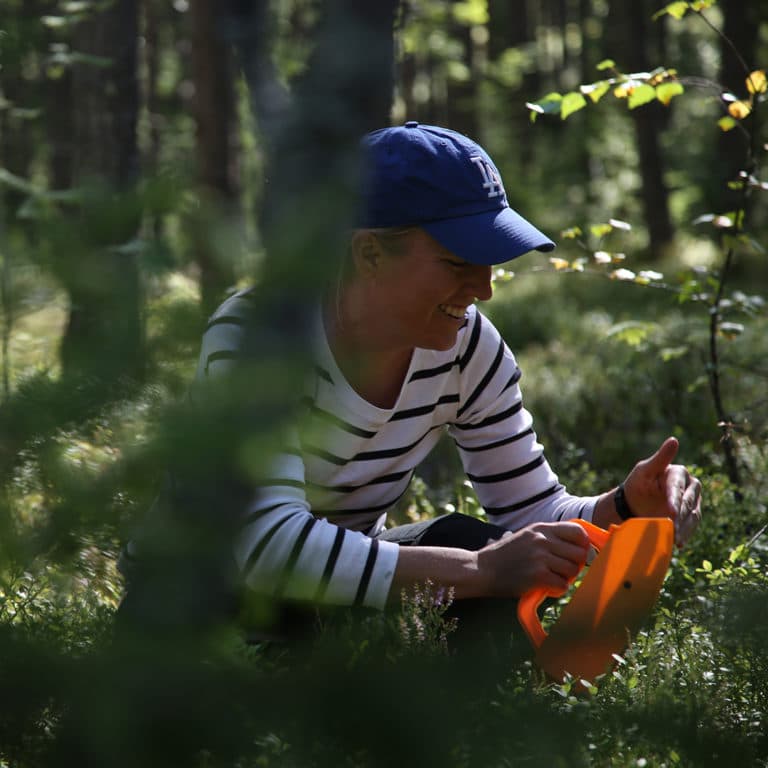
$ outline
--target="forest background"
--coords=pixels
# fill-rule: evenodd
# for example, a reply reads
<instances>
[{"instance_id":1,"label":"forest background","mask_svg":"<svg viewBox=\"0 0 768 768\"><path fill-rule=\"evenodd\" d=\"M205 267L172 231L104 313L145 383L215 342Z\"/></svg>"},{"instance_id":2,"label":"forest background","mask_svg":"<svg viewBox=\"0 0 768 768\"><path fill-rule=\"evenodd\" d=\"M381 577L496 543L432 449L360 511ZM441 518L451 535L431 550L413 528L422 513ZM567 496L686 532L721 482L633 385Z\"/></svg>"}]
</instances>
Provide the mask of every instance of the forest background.
<instances>
[{"instance_id":1,"label":"forest background","mask_svg":"<svg viewBox=\"0 0 768 768\"><path fill-rule=\"evenodd\" d=\"M765 646L768 555L765 542L768 420L765 249L768 210L761 171L766 139L764 112L768 11L766 0L661 3L600 0L380 0L97 1L5 0L0 1L0 372L0 686L0 765L393 765L767 765L768 659ZM298 393L310 297L335 274L353 207L355 140L366 130L410 119L450 126L479 140L499 164L511 204L559 242L553 257L533 253L498 271L489 312L521 361L525 398L550 461L571 491L588 494L611 487L670 433L680 438L682 459L705 484L705 519L691 546L676 554L658 606L626 655L603 680L546 685L528 662L457 658L447 652L440 608L413 595L405 615L331 633L297 655L245 642L221 610L229 527L210 513L223 505L216 489L233 467L264 456ZM255 284L264 321L254 333L249 385L203 411L185 407L200 338L210 312L233 287ZM120 545L144 517L171 464L194 481L193 490L161 529L158 586L142 595L143 624L115 631L114 617L123 586L116 565ZM397 513L404 521L450 509L479 513L449 445L421 468Z\"/></svg>"}]
</instances>

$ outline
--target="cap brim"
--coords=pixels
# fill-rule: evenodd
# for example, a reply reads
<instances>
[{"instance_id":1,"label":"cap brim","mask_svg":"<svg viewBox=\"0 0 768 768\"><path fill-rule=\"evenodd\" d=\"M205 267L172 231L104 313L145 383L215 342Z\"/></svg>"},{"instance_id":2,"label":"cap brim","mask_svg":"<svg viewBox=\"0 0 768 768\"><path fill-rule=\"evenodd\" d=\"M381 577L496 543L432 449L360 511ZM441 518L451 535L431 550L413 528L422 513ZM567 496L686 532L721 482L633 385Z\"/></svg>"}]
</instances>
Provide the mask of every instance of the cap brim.
<instances>
[{"instance_id":1,"label":"cap brim","mask_svg":"<svg viewBox=\"0 0 768 768\"><path fill-rule=\"evenodd\" d=\"M546 252L554 249L556 244L511 208L507 208L466 216L424 223L420 226L442 245L460 258L471 263L482 265L489 265L502 263L534 250Z\"/></svg>"}]
</instances>

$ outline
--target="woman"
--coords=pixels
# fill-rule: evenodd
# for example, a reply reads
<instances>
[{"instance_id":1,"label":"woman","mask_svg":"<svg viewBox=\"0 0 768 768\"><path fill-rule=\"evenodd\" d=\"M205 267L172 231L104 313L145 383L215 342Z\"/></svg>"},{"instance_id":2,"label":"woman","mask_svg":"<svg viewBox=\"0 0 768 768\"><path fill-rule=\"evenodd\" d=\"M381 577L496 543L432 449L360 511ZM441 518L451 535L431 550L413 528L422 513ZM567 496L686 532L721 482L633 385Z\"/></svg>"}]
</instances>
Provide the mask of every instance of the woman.
<instances>
[{"instance_id":1,"label":"woman","mask_svg":"<svg viewBox=\"0 0 768 768\"><path fill-rule=\"evenodd\" d=\"M493 326L473 305L492 296L491 267L533 250L551 251L555 244L509 207L500 174L484 149L466 137L448 129L411 123L373 132L363 142L366 176L360 225L351 237L349 262L317 312L314 379L309 384L306 414L294 442L276 462L246 510L235 554L245 580L252 589L280 599L382 608L405 587L425 581L454 588L456 598L517 597L536 585L564 589L586 560L589 545L584 529L568 520L581 517L604 527L633 515L673 517L679 544L688 537L700 519L700 485L683 466L673 464L678 442L670 437L651 458L637 464L620 487L589 499L568 494L546 462L521 398L517 362ZM454 516L386 531L386 512L406 492L412 473L447 429L490 522ZM220 375L236 356L241 338L237 318L246 315L250 294L243 292L230 298L217 312L204 338L199 376Z\"/></svg>"}]
</instances>

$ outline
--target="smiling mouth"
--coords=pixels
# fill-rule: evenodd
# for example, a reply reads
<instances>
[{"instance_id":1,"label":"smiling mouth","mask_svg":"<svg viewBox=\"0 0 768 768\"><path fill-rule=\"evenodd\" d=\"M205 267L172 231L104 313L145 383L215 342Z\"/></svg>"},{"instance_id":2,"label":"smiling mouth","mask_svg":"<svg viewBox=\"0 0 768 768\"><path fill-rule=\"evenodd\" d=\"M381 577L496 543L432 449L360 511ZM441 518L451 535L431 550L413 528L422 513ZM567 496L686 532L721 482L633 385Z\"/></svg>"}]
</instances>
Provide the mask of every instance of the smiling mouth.
<instances>
[{"instance_id":1,"label":"smiling mouth","mask_svg":"<svg viewBox=\"0 0 768 768\"><path fill-rule=\"evenodd\" d=\"M456 320L463 320L466 314L466 307L451 305L446 305L442 304L437 306L442 313Z\"/></svg>"}]
</instances>

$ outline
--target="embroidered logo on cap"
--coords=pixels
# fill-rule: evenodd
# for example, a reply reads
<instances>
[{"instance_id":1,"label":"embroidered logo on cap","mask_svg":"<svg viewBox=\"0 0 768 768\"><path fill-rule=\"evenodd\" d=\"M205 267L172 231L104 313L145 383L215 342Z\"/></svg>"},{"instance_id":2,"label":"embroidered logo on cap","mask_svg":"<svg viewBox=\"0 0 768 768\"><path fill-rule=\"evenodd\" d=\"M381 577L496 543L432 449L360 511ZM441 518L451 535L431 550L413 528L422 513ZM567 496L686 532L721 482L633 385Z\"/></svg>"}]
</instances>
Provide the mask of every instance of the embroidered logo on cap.
<instances>
[{"instance_id":1,"label":"embroidered logo on cap","mask_svg":"<svg viewBox=\"0 0 768 768\"><path fill-rule=\"evenodd\" d=\"M492 198L505 195L505 191L501 179L492 166L483 158L479 156L473 156L469 158L479 169L483 179L483 186L488 192L488 197Z\"/></svg>"}]
</instances>

